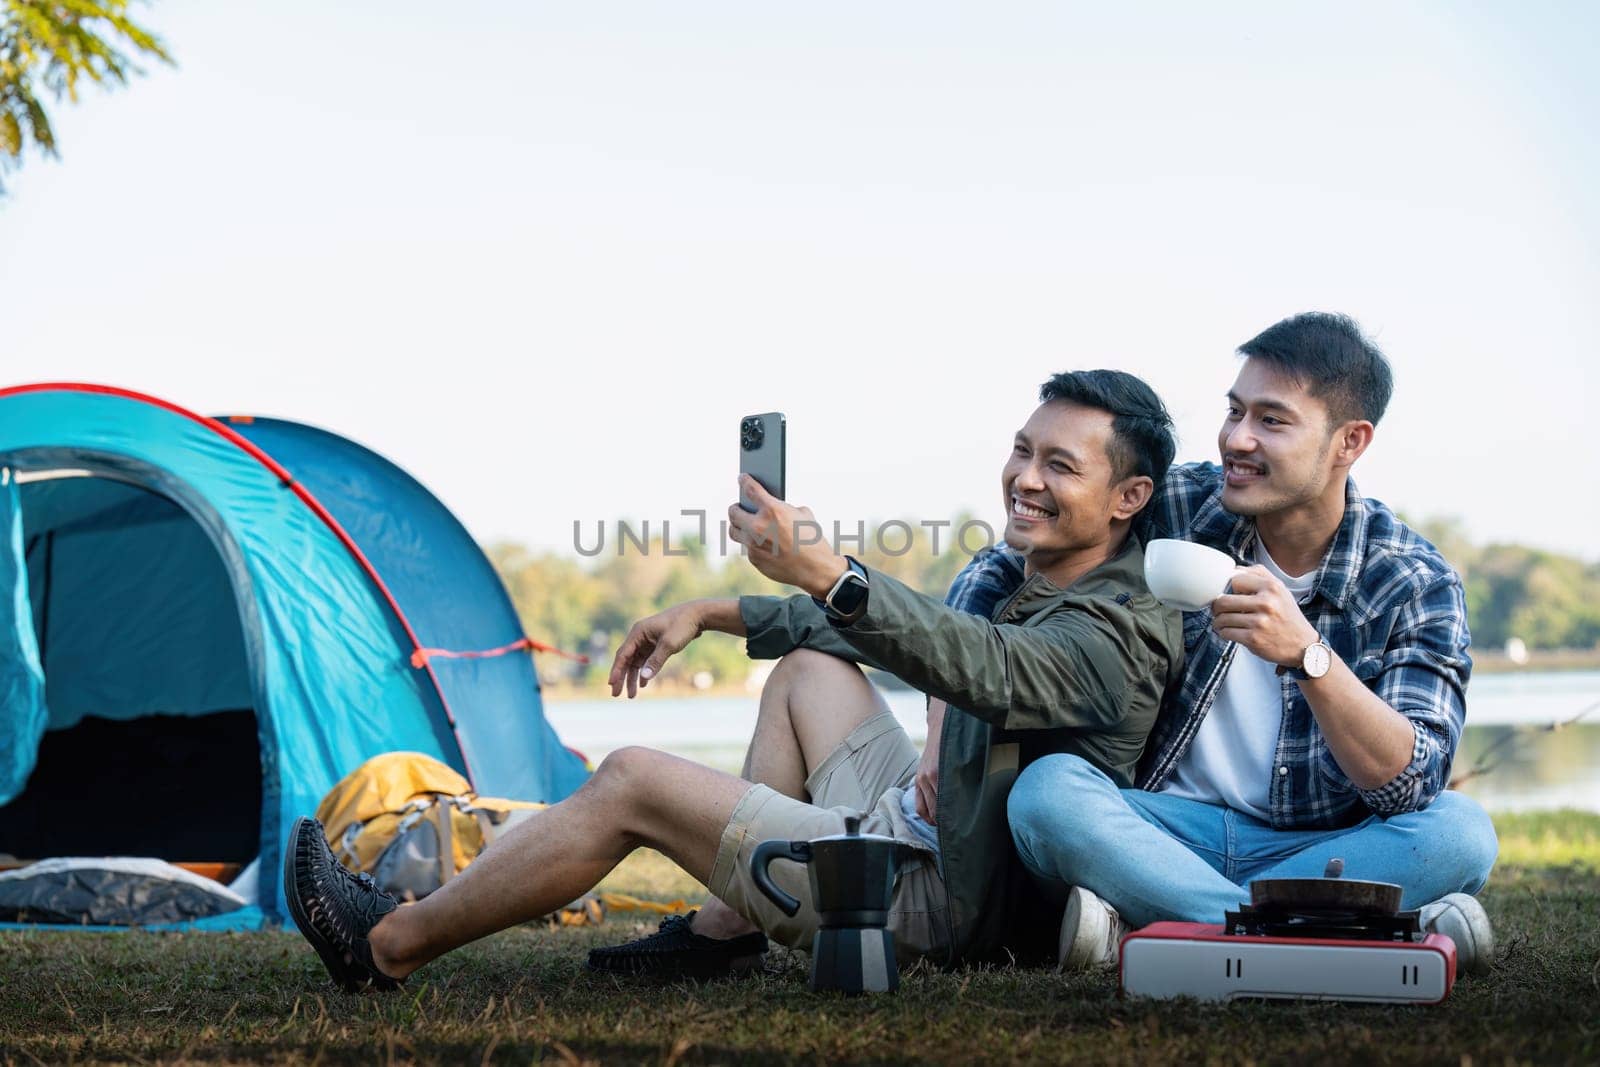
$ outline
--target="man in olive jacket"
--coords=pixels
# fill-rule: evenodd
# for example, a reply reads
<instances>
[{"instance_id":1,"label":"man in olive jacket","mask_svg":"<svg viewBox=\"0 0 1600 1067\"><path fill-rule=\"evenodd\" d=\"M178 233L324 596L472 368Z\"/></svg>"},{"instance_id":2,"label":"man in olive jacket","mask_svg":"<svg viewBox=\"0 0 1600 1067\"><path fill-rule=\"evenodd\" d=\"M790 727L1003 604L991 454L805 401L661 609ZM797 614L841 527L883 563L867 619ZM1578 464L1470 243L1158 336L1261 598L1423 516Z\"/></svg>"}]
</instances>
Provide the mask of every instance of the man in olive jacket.
<instances>
[{"instance_id":1,"label":"man in olive jacket","mask_svg":"<svg viewBox=\"0 0 1600 1067\"><path fill-rule=\"evenodd\" d=\"M803 903L789 918L753 886L749 856L763 839L806 839L840 833L846 817L913 846L919 859L901 867L889 919L901 960L925 955L947 963L993 957L1003 949L1052 956L1056 932L1048 921L1020 928L1022 889L1005 817L1006 792L1022 766L1045 753L1072 752L1119 781L1130 782L1166 687L1182 673L1180 616L1158 604L1143 585L1141 545L1130 529L1175 454L1169 416L1148 385L1119 371L1058 374L1041 389L1041 404L1017 433L1002 471L1007 543L1022 561L1021 585L998 601L975 559L942 604L804 534L819 529L809 509L791 507L748 479L742 488L757 510L729 507L731 532L763 575L802 589L801 595L686 602L635 624L617 652L611 675L612 693L635 695L672 655L708 629L746 636L752 657L783 657L767 682L742 778L644 748L614 751L579 792L516 826L442 889L406 907L338 865L316 820L300 819L285 857L286 896L297 924L345 988L392 988L423 963L486 934L551 912L586 892L635 847L656 847L711 889L714 900L690 918L670 917L651 938L591 953L590 966L602 971L706 977L742 969L760 960L769 933L792 947L809 948L818 923L804 869L783 862L770 868L773 880ZM922 758L856 663L888 669L929 696L929 738Z\"/></svg>"}]
</instances>

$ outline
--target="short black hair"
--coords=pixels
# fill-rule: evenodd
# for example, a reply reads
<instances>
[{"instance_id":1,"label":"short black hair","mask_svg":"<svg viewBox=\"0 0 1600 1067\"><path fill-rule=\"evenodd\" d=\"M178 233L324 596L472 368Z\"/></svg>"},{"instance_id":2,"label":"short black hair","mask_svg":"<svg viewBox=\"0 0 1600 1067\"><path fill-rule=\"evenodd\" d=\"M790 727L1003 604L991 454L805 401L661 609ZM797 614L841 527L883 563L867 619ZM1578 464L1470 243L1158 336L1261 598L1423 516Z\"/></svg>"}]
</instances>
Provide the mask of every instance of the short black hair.
<instances>
[{"instance_id":1,"label":"short black hair","mask_svg":"<svg viewBox=\"0 0 1600 1067\"><path fill-rule=\"evenodd\" d=\"M1130 476L1149 476L1159 488L1176 453L1176 443L1172 418L1158 395L1141 378L1122 371L1099 369L1057 373L1040 387L1040 402L1062 400L1110 413L1113 417L1111 436L1106 444L1115 482Z\"/></svg>"},{"instance_id":2,"label":"short black hair","mask_svg":"<svg viewBox=\"0 0 1600 1067\"><path fill-rule=\"evenodd\" d=\"M1296 380L1327 406L1333 426L1356 418L1378 424L1393 393L1393 377L1390 364L1381 351L1364 336L1357 323L1346 315L1317 312L1307 312L1282 320L1239 347L1238 353L1267 362Z\"/></svg>"}]
</instances>

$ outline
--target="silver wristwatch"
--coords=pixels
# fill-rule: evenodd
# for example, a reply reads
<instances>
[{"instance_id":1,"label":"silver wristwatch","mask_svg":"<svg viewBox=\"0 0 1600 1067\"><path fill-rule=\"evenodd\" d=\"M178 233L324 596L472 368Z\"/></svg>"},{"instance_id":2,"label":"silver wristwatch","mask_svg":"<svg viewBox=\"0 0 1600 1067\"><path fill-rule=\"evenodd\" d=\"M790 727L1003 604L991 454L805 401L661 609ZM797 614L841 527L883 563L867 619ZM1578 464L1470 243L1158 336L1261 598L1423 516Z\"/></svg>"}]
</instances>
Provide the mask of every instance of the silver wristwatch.
<instances>
[{"instance_id":1,"label":"silver wristwatch","mask_svg":"<svg viewBox=\"0 0 1600 1067\"><path fill-rule=\"evenodd\" d=\"M1286 674L1298 681L1319 679L1325 675L1331 667L1334 653L1325 640L1320 638L1303 650L1300 666L1293 668L1279 666L1277 674Z\"/></svg>"}]
</instances>

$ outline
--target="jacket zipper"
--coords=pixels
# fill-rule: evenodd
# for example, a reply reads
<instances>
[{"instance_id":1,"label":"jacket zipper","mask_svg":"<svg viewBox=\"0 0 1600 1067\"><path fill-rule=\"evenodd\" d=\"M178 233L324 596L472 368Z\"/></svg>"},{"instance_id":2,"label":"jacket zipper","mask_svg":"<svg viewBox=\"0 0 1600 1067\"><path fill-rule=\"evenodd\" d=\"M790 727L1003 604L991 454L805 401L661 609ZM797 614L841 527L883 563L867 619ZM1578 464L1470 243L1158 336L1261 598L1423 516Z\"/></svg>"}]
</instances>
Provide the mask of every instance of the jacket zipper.
<instances>
[{"instance_id":1,"label":"jacket zipper","mask_svg":"<svg viewBox=\"0 0 1600 1067\"><path fill-rule=\"evenodd\" d=\"M935 829L939 847L938 865L941 877L945 883L947 895L947 905L945 911L945 922L949 944L948 963L953 966L958 960L958 951L953 913L954 909L949 902L949 881L946 871L946 850L943 823L936 821ZM945 722L941 726L939 761L939 782L936 791L936 797L939 810L944 811L943 793L946 780L945 769L949 731ZM992 622L999 622L1015 601L1034 583L1034 576L1025 579L1023 583L992 610L990 618ZM946 714L947 718L952 709L947 701Z\"/></svg>"},{"instance_id":2,"label":"jacket zipper","mask_svg":"<svg viewBox=\"0 0 1600 1067\"><path fill-rule=\"evenodd\" d=\"M935 825L936 837L939 845L938 864L941 879L944 883L947 899L945 911L945 922L949 947L947 964L952 965L956 962L957 950L952 901L950 895L945 859L946 855L944 825L936 813ZM936 801L939 813L944 812L945 767L949 733L947 721L952 709L948 702L941 725L938 762L939 780L936 789Z\"/></svg>"}]
</instances>

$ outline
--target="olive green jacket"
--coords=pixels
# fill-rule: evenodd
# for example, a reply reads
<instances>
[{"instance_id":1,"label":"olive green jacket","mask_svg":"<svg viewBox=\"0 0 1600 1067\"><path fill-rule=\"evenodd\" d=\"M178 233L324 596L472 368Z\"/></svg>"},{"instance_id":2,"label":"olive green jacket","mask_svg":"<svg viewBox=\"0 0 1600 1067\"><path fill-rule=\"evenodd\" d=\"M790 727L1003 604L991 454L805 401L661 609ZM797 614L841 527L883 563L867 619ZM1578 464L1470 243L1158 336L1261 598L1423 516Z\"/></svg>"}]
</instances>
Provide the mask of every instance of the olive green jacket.
<instances>
[{"instance_id":1,"label":"olive green jacket","mask_svg":"<svg viewBox=\"0 0 1600 1067\"><path fill-rule=\"evenodd\" d=\"M1048 753L1075 753L1104 771L1118 786L1129 787L1167 686L1181 678L1183 652L1181 614L1160 605L1144 585L1142 545L1131 535L1121 553L1063 589L1036 573L995 607L991 620L959 611L870 568L867 611L851 625L835 625L807 594L739 598L751 658L777 658L801 646L890 671L912 687L948 703L940 744L937 819L943 873L950 904L950 963L1012 955L1030 958L1055 951L1054 932L1014 853L1006 813L1006 796L1021 767Z\"/></svg>"}]
</instances>

